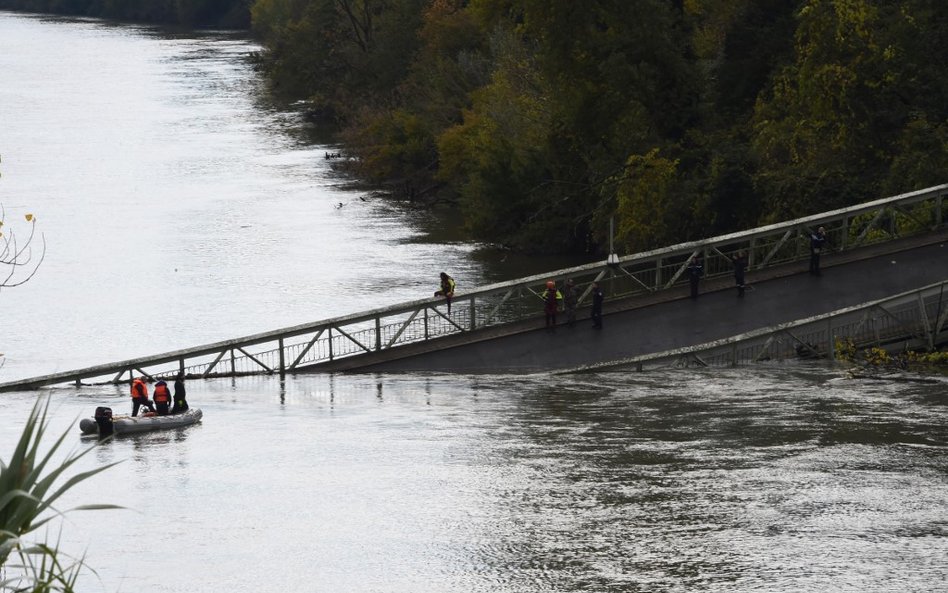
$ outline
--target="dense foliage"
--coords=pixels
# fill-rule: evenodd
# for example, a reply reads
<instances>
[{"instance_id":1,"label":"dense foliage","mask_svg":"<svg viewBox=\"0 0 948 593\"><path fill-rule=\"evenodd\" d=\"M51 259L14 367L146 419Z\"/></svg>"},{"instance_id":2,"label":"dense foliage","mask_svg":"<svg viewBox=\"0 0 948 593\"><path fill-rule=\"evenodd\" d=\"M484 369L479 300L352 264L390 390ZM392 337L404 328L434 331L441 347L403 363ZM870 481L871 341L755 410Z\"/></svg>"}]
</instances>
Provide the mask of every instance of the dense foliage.
<instances>
[{"instance_id":1,"label":"dense foliage","mask_svg":"<svg viewBox=\"0 0 948 593\"><path fill-rule=\"evenodd\" d=\"M413 200L447 196L459 203L469 227L484 238L534 250L602 251L613 216L622 250L637 250L755 225L944 182L948 163L948 79L938 66L948 61L948 4L935 0L255 0L252 10L254 28L266 43L265 63L278 90L310 100L314 113L342 123L342 137L362 176L403 189Z\"/></svg>"},{"instance_id":2,"label":"dense foliage","mask_svg":"<svg viewBox=\"0 0 948 593\"><path fill-rule=\"evenodd\" d=\"M194 28L219 27L226 28L249 28L249 7L252 0L0 0L0 9L53 13L74 16L85 16L172 25Z\"/></svg>"},{"instance_id":3,"label":"dense foliage","mask_svg":"<svg viewBox=\"0 0 948 593\"><path fill-rule=\"evenodd\" d=\"M613 218L620 251L634 251L735 230L942 183L948 166L948 78L941 67L948 57L948 4L937 0L253 0L0 0L0 7L197 26L247 26L250 21L267 48L261 59L278 93L308 100L313 116L340 126L340 135L358 176L393 187L415 201L449 200L459 204L468 227L480 237L530 250L602 252Z\"/></svg>"}]
</instances>

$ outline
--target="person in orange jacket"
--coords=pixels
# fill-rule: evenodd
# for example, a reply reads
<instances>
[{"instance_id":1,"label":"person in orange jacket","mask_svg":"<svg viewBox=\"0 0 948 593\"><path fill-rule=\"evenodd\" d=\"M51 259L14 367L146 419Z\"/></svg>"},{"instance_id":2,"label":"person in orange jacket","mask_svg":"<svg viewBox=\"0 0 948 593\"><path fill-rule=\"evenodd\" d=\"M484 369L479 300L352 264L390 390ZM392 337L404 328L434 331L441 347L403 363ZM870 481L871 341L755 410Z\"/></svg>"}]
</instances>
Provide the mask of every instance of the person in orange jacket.
<instances>
[{"instance_id":1,"label":"person in orange jacket","mask_svg":"<svg viewBox=\"0 0 948 593\"><path fill-rule=\"evenodd\" d=\"M160 416L168 415L171 402L171 393L165 381L160 379L155 385L153 393L153 398L157 413Z\"/></svg>"},{"instance_id":2,"label":"person in orange jacket","mask_svg":"<svg viewBox=\"0 0 948 593\"><path fill-rule=\"evenodd\" d=\"M155 411L150 400L148 398L148 390L145 381L145 377L140 377L133 380L131 384L131 394L133 406L132 411L132 416L136 417L140 407L145 407L154 413Z\"/></svg>"}]
</instances>

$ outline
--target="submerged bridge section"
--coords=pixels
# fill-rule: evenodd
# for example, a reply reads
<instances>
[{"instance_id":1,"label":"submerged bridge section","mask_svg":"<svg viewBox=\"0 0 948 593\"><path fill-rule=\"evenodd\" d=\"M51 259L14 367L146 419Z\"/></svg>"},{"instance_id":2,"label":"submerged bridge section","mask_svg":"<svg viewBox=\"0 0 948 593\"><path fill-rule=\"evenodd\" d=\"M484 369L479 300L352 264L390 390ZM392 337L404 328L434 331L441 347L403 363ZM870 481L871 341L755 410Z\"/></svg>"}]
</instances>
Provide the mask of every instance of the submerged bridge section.
<instances>
[{"instance_id":1,"label":"submerged bridge section","mask_svg":"<svg viewBox=\"0 0 948 593\"><path fill-rule=\"evenodd\" d=\"M488 286L456 296L449 314L442 298L428 298L370 311L155 355L0 384L0 391L25 390L61 383L121 383L136 375L168 377L182 371L191 378L306 372L428 370L459 372L555 370L585 368L609 362L628 368L647 367L647 361L692 354L692 361L703 360L701 346L725 340L756 339L758 333L802 319L822 321L861 305L877 313L906 300L920 299L919 314L903 324L902 338L928 333L927 343L938 344L944 335L944 281L948 279L948 225L943 214L948 184L774 225L623 257L616 264L596 263ZM542 295L547 279L559 284L572 277L580 292L580 318L587 318L592 282L599 282L606 293L605 329L597 332L584 324L548 331L543 328ZM806 275L810 233L821 225L827 229L829 253L823 257L824 277ZM740 249L747 254L749 291L739 300L733 288L731 256ZM705 270L701 296L695 300L687 299L686 267L693 256L703 257ZM828 354L831 349L823 346L843 324L823 326L829 339L801 338L816 353ZM774 338L763 354L732 356L731 361L775 357ZM875 323L871 312L859 331Z\"/></svg>"}]
</instances>

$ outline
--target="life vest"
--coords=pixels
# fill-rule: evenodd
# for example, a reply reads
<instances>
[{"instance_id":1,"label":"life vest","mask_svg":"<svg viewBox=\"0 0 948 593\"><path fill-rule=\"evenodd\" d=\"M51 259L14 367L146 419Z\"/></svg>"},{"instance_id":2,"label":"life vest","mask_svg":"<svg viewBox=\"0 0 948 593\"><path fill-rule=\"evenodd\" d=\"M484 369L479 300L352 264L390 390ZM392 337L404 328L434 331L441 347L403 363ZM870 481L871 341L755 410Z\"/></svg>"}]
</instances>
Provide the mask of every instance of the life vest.
<instances>
[{"instance_id":1,"label":"life vest","mask_svg":"<svg viewBox=\"0 0 948 593\"><path fill-rule=\"evenodd\" d=\"M167 386L164 382L160 382L155 385L153 396L154 403L170 403L171 399L171 395L169 390Z\"/></svg>"},{"instance_id":2,"label":"life vest","mask_svg":"<svg viewBox=\"0 0 948 593\"><path fill-rule=\"evenodd\" d=\"M131 386L131 395L132 399L147 398L148 394L147 386L145 384L141 379L133 379Z\"/></svg>"}]
</instances>

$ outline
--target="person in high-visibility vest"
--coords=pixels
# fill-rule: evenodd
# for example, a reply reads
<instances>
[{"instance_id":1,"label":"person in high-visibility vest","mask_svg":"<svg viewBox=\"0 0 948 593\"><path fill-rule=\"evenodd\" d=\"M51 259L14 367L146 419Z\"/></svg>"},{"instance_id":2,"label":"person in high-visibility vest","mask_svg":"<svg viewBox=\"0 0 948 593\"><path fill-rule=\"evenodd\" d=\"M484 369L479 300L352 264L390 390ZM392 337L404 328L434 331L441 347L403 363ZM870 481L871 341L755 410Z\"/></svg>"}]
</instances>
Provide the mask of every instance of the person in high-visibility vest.
<instances>
[{"instance_id":1,"label":"person in high-visibility vest","mask_svg":"<svg viewBox=\"0 0 948 593\"><path fill-rule=\"evenodd\" d=\"M450 316L451 304L456 286L456 284L452 277L444 272L440 272L440 290L435 292L433 296L441 296L445 297L447 306L447 311Z\"/></svg>"},{"instance_id":2,"label":"person in high-visibility vest","mask_svg":"<svg viewBox=\"0 0 948 593\"><path fill-rule=\"evenodd\" d=\"M132 416L136 417L140 407L145 407L149 410L154 413L154 408L148 397L148 390L145 381L145 377L140 377L133 380L131 384L131 394L133 406L132 411Z\"/></svg>"},{"instance_id":3,"label":"person in high-visibility vest","mask_svg":"<svg viewBox=\"0 0 948 593\"><path fill-rule=\"evenodd\" d=\"M563 298L561 293L557 289L554 281L550 280L546 284L547 289L543 294L545 318L546 318L546 327L556 327L556 316Z\"/></svg>"},{"instance_id":4,"label":"person in high-visibility vest","mask_svg":"<svg viewBox=\"0 0 948 593\"><path fill-rule=\"evenodd\" d=\"M168 415L171 403L171 393L165 381L159 380L155 385L153 393L153 398L157 413L160 416Z\"/></svg>"}]
</instances>

